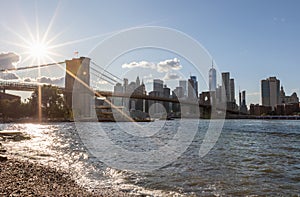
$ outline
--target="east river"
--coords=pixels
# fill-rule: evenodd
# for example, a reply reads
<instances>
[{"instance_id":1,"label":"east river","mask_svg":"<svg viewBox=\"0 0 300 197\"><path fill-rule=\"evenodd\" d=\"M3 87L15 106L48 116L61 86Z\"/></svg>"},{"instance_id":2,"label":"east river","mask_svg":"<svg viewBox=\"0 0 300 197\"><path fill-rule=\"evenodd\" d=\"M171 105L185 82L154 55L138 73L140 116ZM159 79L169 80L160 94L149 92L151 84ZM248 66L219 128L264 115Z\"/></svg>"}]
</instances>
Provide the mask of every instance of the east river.
<instances>
[{"instance_id":1,"label":"east river","mask_svg":"<svg viewBox=\"0 0 300 197\"><path fill-rule=\"evenodd\" d=\"M0 124L0 130L21 131L32 138L19 141L7 139L1 142L12 157L37 162L69 172L78 183L92 190L104 188L113 188L133 194L141 194L157 196L243 196L295 196L300 195L300 121L294 120L225 120L221 134L214 136L216 142L212 148L207 154L200 156L199 151L208 131L209 120L196 120L189 119L168 121L158 120L153 122L133 123L128 122L108 123L64 123L30 124ZM181 136L176 133L183 133Z\"/></svg>"}]
</instances>

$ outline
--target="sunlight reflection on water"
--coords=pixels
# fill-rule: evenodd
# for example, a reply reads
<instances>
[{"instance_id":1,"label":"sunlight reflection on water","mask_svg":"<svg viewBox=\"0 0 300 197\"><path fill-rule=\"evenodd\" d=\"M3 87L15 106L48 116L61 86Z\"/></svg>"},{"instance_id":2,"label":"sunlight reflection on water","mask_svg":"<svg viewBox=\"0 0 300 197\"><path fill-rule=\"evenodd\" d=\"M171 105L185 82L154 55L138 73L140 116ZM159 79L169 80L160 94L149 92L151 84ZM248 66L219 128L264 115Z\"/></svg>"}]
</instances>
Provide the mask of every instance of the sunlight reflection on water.
<instances>
[{"instance_id":1,"label":"sunlight reflection on water","mask_svg":"<svg viewBox=\"0 0 300 197\"><path fill-rule=\"evenodd\" d=\"M298 194L300 185L299 178L300 170L299 166L300 162L300 121L273 121L231 120L226 122L222 133L216 145L209 154L199 159L198 151L204 134L199 132L185 153L172 163L152 172L135 172L115 169L107 166L89 153L82 143L76 131L73 123L33 124L0 124L0 130L19 131L30 136L30 140L15 141L11 140L1 141L12 157L37 162L69 172L79 184L92 189L98 188L111 187L136 193L151 194L157 196L184 194L193 195L251 195L281 195ZM113 123L104 123L110 132L111 137L117 140L124 140L126 146L133 148L137 142L131 141L135 139L123 135L117 130L118 126ZM170 139L165 133L157 133L156 137L161 141ZM176 121L167 122L167 130L162 131L166 132L171 127L176 125ZM205 121L200 124L201 127L205 126ZM156 144L148 144L153 146Z\"/></svg>"}]
</instances>

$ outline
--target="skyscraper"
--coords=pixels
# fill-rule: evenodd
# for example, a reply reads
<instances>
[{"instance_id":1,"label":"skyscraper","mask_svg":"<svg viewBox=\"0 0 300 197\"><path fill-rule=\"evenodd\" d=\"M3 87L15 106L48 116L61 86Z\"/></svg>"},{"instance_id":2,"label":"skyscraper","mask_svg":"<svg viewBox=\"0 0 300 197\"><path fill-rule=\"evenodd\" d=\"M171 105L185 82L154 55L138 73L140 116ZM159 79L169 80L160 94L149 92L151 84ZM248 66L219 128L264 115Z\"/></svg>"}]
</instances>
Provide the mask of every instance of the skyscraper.
<instances>
[{"instance_id":1,"label":"skyscraper","mask_svg":"<svg viewBox=\"0 0 300 197\"><path fill-rule=\"evenodd\" d=\"M164 93L164 97L168 98L172 98L170 96L170 88L167 87L167 85L164 85L163 91ZM172 103L169 102L163 102L164 107L167 113L170 113L170 108L171 110L170 105Z\"/></svg>"},{"instance_id":2,"label":"skyscraper","mask_svg":"<svg viewBox=\"0 0 300 197\"><path fill-rule=\"evenodd\" d=\"M213 63L212 66L212 67L209 71L209 91L216 91L217 80L216 77L216 71L213 67Z\"/></svg>"},{"instance_id":3,"label":"skyscraper","mask_svg":"<svg viewBox=\"0 0 300 197\"><path fill-rule=\"evenodd\" d=\"M122 106L123 104L123 98L119 97L112 97L112 103L117 106ZM114 87L114 94L123 93L124 89L121 83L117 83Z\"/></svg>"},{"instance_id":4,"label":"skyscraper","mask_svg":"<svg viewBox=\"0 0 300 197\"><path fill-rule=\"evenodd\" d=\"M271 106L273 110L274 108L277 104L280 104L280 80L276 79L276 77L270 77L266 79L261 81L261 87L262 105L265 106Z\"/></svg>"},{"instance_id":5,"label":"skyscraper","mask_svg":"<svg viewBox=\"0 0 300 197\"><path fill-rule=\"evenodd\" d=\"M242 102L242 94L239 90L239 105L241 108Z\"/></svg>"},{"instance_id":6,"label":"skyscraper","mask_svg":"<svg viewBox=\"0 0 300 197\"><path fill-rule=\"evenodd\" d=\"M180 80L179 83L179 87L182 87L183 91L183 94L184 96L187 95L187 81L185 80Z\"/></svg>"},{"instance_id":7,"label":"skyscraper","mask_svg":"<svg viewBox=\"0 0 300 197\"><path fill-rule=\"evenodd\" d=\"M158 92L159 96L163 96L163 81L159 79L154 79L153 82L153 91L154 91Z\"/></svg>"},{"instance_id":8,"label":"skyscraper","mask_svg":"<svg viewBox=\"0 0 300 197\"><path fill-rule=\"evenodd\" d=\"M236 102L235 97L235 85L233 77L231 80L230 78L230 102L234 102L235 103Z\"/></svg>"},{"instance_id":9,"label":"skyscraper","mask_svg":"<svg viewBox=\"0 0 300 197\"><path fill-rule=\"evenodd\" d=\"M246 106L246 91L244 91L246 90L242 91L242 105Z\"/></svg>"},{"instance_id":10,"label":"skyscraper","mask_svg":"<svg viewBox=\"0 0 300 197\"><path fill-rule=\"evenodd\" d=\"M219 103L223 102L222 101L222 86L217 85L219 86L216 88L216 101Z\"/></svg>"},{"instance_id":11,"label":"skyscraper","mask_svg":"<svg viewBox=\"0 0 300 197\"><path fill-rule=\"evenodd\" d=\"M228 102L232 99L230 99L230 73L228 72L223 72L222 75L222 79L223 83L222 87L224 84L224 88L223 90L225 90L224 94L222 90L222 94L222 98L226 98L227 103Z\"/></svg>"},{"instance_id":12,"label":"skyscraper","mask_svg":"<svg viewBox=\"0 0 300 197\"><path fill-rule=\"evenodd\" d=\"M125 92L126 94L128 85L128 80L129 79L125 78L123 80L123 87L124 85L123 92Z\"/></svg>"},{"instance_id":13,"label":"skyscraper","mask_svg":"<svg viewBox=\"0 0 300 197\"><path fill-rule=\"evenodd\" d=\"M242 91L242 92L243 93L239 92L239 106L240 112L245 113L249 112L248 111L246 103L246 91Z\"/></svg>"},{"instance_id":14,"label":"skyscraper","mask_svg":"<svg viewBox=\"0 0 300 197\"><path fill-rule=\"evenodd\" d=\"M176 87L174 91L173 92L176 96L178 98L183 98L184 96L184 92L182 87Z\"/></svg>"},{"instance_id":15,"label":"skyscraper","mask_svg":"<svg viewBox=\"0 0 300 197\"><path fill-rule=\"evenodd\" d=\"M137 87L140 86L140 81L139 76L137 76L136 81L136 85Z\"/></svg>"},{"instance_id":16,"label":"skyscraper","mask_svg":"<svg viewBox=\"0 0 300 197\"><path fill-rule=\"evenodd\" d=\"M198 84L196 76L190 76L190 79L188 81L188 98L194 99L198 98Z\"/></svg>"}]
</instances>

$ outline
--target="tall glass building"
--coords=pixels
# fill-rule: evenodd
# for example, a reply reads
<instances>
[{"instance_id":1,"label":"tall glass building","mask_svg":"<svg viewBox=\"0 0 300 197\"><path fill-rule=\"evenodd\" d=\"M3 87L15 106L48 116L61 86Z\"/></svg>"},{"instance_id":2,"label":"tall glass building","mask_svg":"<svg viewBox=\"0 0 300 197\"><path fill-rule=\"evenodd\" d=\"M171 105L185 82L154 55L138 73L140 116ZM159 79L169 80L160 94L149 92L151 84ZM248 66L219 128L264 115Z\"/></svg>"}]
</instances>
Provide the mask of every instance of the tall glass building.
<instances>
[{"instance_id":1,"label":"tall glass building","mask_svg":"<svg viewBox=\"0 0 300 197\"><path fill-rule=\"evenodd\" d=\"M270 77L266 79L261 81L261 87L262 105L265 106L271 106L273 110L274 108L277 104L280 104L280 80L276 79L276 77Z\"/></svg>"},{"instance_id":2,"label":"tall glass building","mask_svg":"<svg viewBox=\"0 0 300 197\"><path fill-rule=\"evenodd\" d=\"M215 69L212 67L209 71L209 91L216 91L217 80L216 77L216 69Z\"/></svg>"},{"instance_id":3,"label":"tall glass building","mask_svg":"<svg viewBox=\"0 0 300 197\"><path fill-rule=\"evenodd\" d=\"M188 83L189 81L188 86L188 98L192 98L193 99L198 98L198 84L196 76L190 76L190 80L189 78Z\"/></svg>"}]
</instances>

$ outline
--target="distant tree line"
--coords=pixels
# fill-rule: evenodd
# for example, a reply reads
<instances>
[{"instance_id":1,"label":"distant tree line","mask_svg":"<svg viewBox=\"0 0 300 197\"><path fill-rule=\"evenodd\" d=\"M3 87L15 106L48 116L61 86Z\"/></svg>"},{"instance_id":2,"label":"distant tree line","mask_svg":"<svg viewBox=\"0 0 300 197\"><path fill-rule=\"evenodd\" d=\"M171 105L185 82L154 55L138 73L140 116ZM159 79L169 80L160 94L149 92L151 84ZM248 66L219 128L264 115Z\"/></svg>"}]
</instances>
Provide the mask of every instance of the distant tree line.
<instances>
[{"instance_id":1,"label":"distant tree line","mask_svg":"<svg viewBox=\"0 0 300 197\"><path fill-rule=\"evenodd\" d=\"M41 94L41 103L40 105L42 109L42 115L43 119L50 120L70 120L72 114L70 110L65 103L62 92L56 87L49 85L43 85L40 89L36 89L32 94L30 98L28 98L26 102L22 102L17 99L13 100L9 100L5 99L0 100L0 115L3 120L13 120L23 118L38 118L39 96Z\"/></svg>"}]
</instances>

